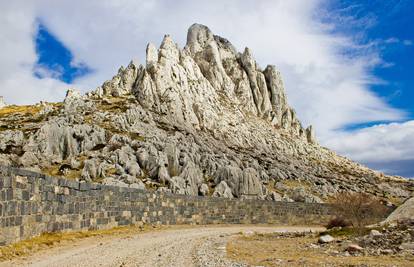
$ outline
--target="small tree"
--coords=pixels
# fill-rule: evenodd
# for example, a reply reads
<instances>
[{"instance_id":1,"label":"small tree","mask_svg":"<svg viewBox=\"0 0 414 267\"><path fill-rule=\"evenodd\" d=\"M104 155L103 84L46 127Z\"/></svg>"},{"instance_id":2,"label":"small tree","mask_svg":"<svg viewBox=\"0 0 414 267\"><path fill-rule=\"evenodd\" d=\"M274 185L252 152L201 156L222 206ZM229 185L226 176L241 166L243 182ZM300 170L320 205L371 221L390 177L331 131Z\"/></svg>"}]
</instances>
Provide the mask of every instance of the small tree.
<instances>
[{"instance_id":1,"label":"small tree","mask_svg":"<svg viewBox=\"0 0 414 267\"><path fill-rule=\"evenodd\" d=\"M371 195L364 193L351 193L347 192L337 194L332 203L335 209L336 214L338 218L342 218L350 223L354 227L358 228L362 228L367 225L379 222L387 216L390 210L384 205L383 205L379 199Z\"/></svg>"}]
</instances>

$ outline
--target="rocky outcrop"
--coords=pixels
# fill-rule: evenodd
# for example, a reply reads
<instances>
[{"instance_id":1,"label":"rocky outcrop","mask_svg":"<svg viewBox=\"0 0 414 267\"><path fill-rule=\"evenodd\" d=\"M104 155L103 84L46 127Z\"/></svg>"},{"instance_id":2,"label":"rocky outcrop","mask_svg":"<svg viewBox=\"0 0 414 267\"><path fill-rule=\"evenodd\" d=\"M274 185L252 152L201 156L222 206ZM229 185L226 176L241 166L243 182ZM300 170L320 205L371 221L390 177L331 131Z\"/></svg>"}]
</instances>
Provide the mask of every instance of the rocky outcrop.
<instances>
[{"instance_id":1,"label":"rocky outcrop","mask_svg":"<svg viewBox=\"0 0 414 267\"><path fill-rule=\"evenodd\" d=\"M104 130L96 126L84 124L82 125L68 125L59 121L53 121L44 124L34 135L30 136L24 148L25 151L30 151L47 158L49 161L60 161L74 157L85 151L89 151L100 145L106 143Z\"/></svg>"},{"instance_id":2,"label":"rocky outcrop","mask_svg":"<svg viewBox=\"0 0 414 267\"><path fill-rule=\"evenodd\" d=\"M383 223L389 223L401 221L410 220L414 220L414 197L412 197L392 212Z\"/></svg>"},{"instance_id":3,"label":"rocky outcrop","mask_svg":"<svg viewBox=\"0 0 414 267\"><path fill-rule=\"evenodd\" d=\"M216 197L221 197L228 198L232 199L233 197L232 191L230 187L229 187L225 181L221 181L216 187L213 193L213 196Z\"/></svg>"},{"instance_id":4,"label":"rocky outcrop","mask_svg":"<svg viewBox=\"0 0 414 267\"><path fill-rule=\"evenodd\" d=\"M117 75L115 75L112 79L107 81L100 87L96 91L98 97L107 96L120 96L130 94L138 76L142 70L141 71L140 67L132 60L126 68L122 67L118 71Z\"/></svg>"},{"instance_id":5,"label":"rocky outcrop","mask_svg":"<svg viewBox=\"0 0 414 267\"><path fill-rule=\"evenodd\" d=\"M412 195L413 183L402 178L385 176L337 155L333 152L318 145L313 127L303 128L293 108L289 106L281 75L275 66L269 65L263 70L254 59L252 50L247 48L240 54L228 40L214 34L204 25L194 24L189 28L185 48L180 48L169 35L165 36L159 48L149 43L147 47L145 65L140 65L132 61L126 68L121 67L116 75L95 90L83 95L73 89L69 90L63 103L43 103L29 107L23 112L13 112L0 116L0 164L27 168L51 174L114 185L190 195L209 195L228 198L250 198L280 201L322 202L340 191L362 192L402 200Z\"/></svg>"},{"instance_id":6,"label":"rocky outcrop","mask_svg":"<svg viewBox=\"0 0 414 267\"><path fill-rule=\"evenodd\" d=\"M4 100L3 96L0 96L0 109L6 106L6 104Z\"/></svg>"},{"instance_id":7,"label":"rocky outcrop","mask_svg":"<svg viewBox=\"0 0 414 267\"><path fill-rule=\"evenodd\" d=\"M24 136L23 132L19 131L5 130L7 131L4 131L0 132L0 151L4 153L11 152L17 153L17 150L21 150L21 148L24 142Z\"/></svg>"},{"instance_id":8,"label":"rocky outcrop","mask_svg":"<svg viewBox=\"0 0 414 267\"><path fill-rule=\"evenodd\" d=\"M216 178L216 183L222 182L224 181L226 186L230 188L233 195L237 197L254 198L258 198L262 196L262 183L260 179L256 170L252 168L246 168L243 172L240 168L232 166L228 166L219 168L215 176Z\"/></svg>"}]
</instances>

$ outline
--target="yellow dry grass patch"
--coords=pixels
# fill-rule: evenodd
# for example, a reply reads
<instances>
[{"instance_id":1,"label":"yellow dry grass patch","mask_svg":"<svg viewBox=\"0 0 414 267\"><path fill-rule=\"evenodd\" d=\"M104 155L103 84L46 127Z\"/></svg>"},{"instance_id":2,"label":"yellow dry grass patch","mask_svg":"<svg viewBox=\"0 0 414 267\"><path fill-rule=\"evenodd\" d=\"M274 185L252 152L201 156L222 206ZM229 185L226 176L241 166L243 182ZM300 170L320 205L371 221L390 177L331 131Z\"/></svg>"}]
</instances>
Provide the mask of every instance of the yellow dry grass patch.
<instances>
[{"instance_id":1,"label":"yellow dry grass patch","mask_svg":"<svg viewBox=\"0 0 414 267\"><path fill-rule=\"evenodd\" d=\"M45 168L42 169L42 173L43 173L50 176L56 177L60 177L72 180L74 180L81 177L81 170L75 170L69 169L68 168L67 173L63 174L59 171L60 167L60 165L52 165L52 166Z\"/></svg>"},{"instance_id":2,"label":"yellow dry grass patch","mask_svg":"<svg viewBox=\"0 0 414 267\"><path fill-rule=\"evenodd\" d=\"M124 97L111 97L110 99L106 99L103 101L96 102L97 107L99 110L117 113L120 112L124 112L128 109L127 105L131 100L131 99Z\"/></svg>"},{"instance_id":3,"label":"yellow dry grass patch","mask_svg":"<svg viewBox=\"0 0 414 267\"><path fill-rule=\"evenodd\" d=\"M306 181L294 180L290 179L288 180L284 180L280 182L289 188L293 188L292 189L300 187L305 189L311 187L310 182Z\"/></svg>"},{"instance_id":4,"label":"yellow dry grass patch","mask_svg":"<svg viewBox=\"0 0 414 267\"><path fill-rule=\"evenodd\" d=\"M250 236L239 236L231 240L227 246L227 254L230 259L239 262L243 262L255 266L413 266L414 256L410 258L404 258L396 256L355 256L343 257L326 254L324 249L316 248L310 248L308 244L315 243L317 237L292 237L278 238L270 233Z\"/></svg>"},{"instance_id":5,"label":"yellow dry grass patch","mask_svg":"<svg viewBox=\"0 0 414 267\"><path fill-rule=\"evenodd\" d=\"M0 109L0 116L7 116L13 114L17 114L32 115L36 115L41 109L41 107L40 106L28 105L9 105Z\"/></svg>"},{"instance_id":6,"label":"yellow dry grass patch","mask_svg":"<svg viewBox=\"0 0 414 267\"><path fill-rule=\"evenodd\" d=\"M37 237L19 242L6 246L0 248L0 261L10 260L17 257L30 255L38 251L50 248L66 242L71 242L90 237L113 235L126 235L151 231L158 230L162 228L161 226L152 226L148 225L142 226L134 226L126 226L109 229L73 232L55 233L45 233Z\"/></svg>"}]
</instances>

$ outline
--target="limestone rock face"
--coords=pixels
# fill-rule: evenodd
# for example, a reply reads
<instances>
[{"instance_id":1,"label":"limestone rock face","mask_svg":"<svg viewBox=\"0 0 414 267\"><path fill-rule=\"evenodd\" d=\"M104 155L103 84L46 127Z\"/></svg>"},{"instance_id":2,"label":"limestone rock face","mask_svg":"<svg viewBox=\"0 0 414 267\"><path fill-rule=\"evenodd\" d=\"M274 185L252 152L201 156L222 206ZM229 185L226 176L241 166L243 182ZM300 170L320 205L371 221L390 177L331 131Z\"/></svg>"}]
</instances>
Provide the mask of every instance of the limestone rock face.
<instances>
[{"instance_id":1,"label":"limestone rock face","mask_svg":"<svg viewBox=\"0 0 414 267\"><path fill-rule=\"evenodd\" d=\"M22 146L24 142L24 136L23 132L19 131L5 130L7 131L4 131L0 132L0 151L6 152L11 150L14 148L18 148Z\"/></svg>"},{"instance_id":2,"label":"limestone rock face","mask_svg":"<svg viewBox=\"0 0 414 267\"><path fill-rule=\"evenodd\" d=\"M257 64L255 61L249 48L246 48L242 54L241 59L242 65L248 76L251 89L255 105L257 109L258 115L267 118L269 117L272 110L270 99L266 82L265 77L263 73L257 70Z\"/></svg>"},{"instance_id":3,"label":"limestone rock face","mask_svg":"<svg viewBox=\"0 0 414 267\"><path fill-rule=\"evenodd\" d=\"M414 219L414 197L413 197L409 199L390 214L384 222L385 223L389 223L407 220L411 220Z\"/></svg>"},{"instance_id":4,"label":"limestone rock face","mask_svg":"<svg viewBox=\"0 0 414 267\"><path fill-rule=\"evenodd\" d=\"M200 187L199 189L200 195L205 196L207 196L209 192L209 190L208 185L203 183Z\"/></svg>"},{"instance_id":5,"label":"limestone rock face","mask_svg":"<svg viewBox=\"0 0 414 267\"><path fill-rule=\"evenodd\" d=\"M64 102L68 102L73 100L76 99L82 98L81 93L75 89L69 89L68 91L67 89L66 96Z\"/></svg>"},{"instance_id":6,"label":"limestone rock face","mask_svg":"<svg viewBox=\"0 0 414 267\"><path fill-rule=\"evenodd\" d=\"M135 84L136 79L142 70L139 67L134 61L131 61L126 68L122 67L118 70L117 76L116 74L112 79L105 82L101 87L96 90L98 96L120 96L125 95L130 93Z\"/></svg>"},{"instance_id":7,"label":"limestone rock face","mask_svg":"<svg viewBox=\"0 0 414 267\"><path fill-rule=\"evenodd\" d=\"M92 125L66 125L59 122L55 121L43 125L35 135L30 136L27 145L25 145L25 150L44 155L46 158L60 161L76 156L81 152L91 150L98 145L101 145L105 143L105 135L104 130Z\"/></svg>"},{"instance_id":8,"label":"limestone rock face","mask_svg":"<svg viewBox=\"0 0 414 267\"><path fill-rule=\"evenodd\" d=\"M237 197L243 197L252 198L250 197L256 198L262 196L262 183L256 170L252 168L246 168L243 172L240 168L232 166L229 166L220 168L217 172L216 175L217 182L222 181L226 182L226 185L230 188L233 195Z\"/></svg>"},{"instance_id":9,"label":"limestone rock face","mask_svg":"<svg viewBox=\"0 0 414 267\"><path fill-rule=\"evenodd\" d=\"M214 197L221 197L228 198L232 199L233 197L232 193L230 188L225 181L221 181L216 187L213 194Z\"/></svg>"},{"instance_id":10,"label":"limestone rock face","mask_svg":"<svg viewBox=\"0 0 414 267\"><path fill-rule=\"evenodd\" d=\"M6 104L4 100L3 96L0 96L0 109L6 106Z\"/></svg>"},{"instance_id":11,"label":"limestone rock face","mask_svg":"<svg viewBox=\"0 0 414 267\"><path fill-rule=\"evenodd\" d=\"M195 24L188 29L186 47L180 48L169 35L165 35L159 48L148 43L144 66L132 61L125 67L121 67L116 75L93 91L83 95L73 89L69 89L63 103L42 103L37 105L22 107L23 112L0 113L0 164L40 170L45 173L114 185L190 195L210 195L229 198L248 198L281 201L322 202L341 191L361 192L403 200L413 195L414 183L399 177L386 176L346 159L319 145L312 126L303 127L295 111L288 103L281 74L275 66L269 65L262 69L255 60L251 49L247 48L240 52L225 38L215 35L205 25Z\"/></svg>"},{"instance_id":12,"label":"limestone rock face","mask_svg":"<svg viewBox=\"0 0 414 267\"><path fill-rule=\"evenodd\" d=\"M240 196L240 182L241 184L243 178L243 174L242 170L238 167L231 166L227 166L225 167L221 167L217 172L215 176L216 178L216 182L217 184L222 181L224 181L226 186L230 188L233 195L238 196Z\"/></svg>"},{"instance_id":13,"label":"limestone rock face","mask_svg":"<svg viewBox=\"0 0 414 267\"><path fill-rule=\"evenodd\" d=\"M250 197L256 198L262 196L262 183L257 172L252 168L247 168L243 171L243 175L239 185L239 196Z\"/></svg>"}]
</instances>

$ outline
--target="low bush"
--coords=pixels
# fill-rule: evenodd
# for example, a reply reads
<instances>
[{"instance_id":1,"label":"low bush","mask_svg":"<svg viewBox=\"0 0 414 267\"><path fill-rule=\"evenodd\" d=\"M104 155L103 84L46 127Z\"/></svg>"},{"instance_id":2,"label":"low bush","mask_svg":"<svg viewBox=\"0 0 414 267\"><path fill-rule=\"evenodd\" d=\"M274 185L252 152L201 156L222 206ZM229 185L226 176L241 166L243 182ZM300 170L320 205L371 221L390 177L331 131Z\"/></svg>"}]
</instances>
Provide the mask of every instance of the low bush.
<instances>
[{"instance_id":1,"label":"low bush","mask_svg":"<svg viewBox=\"0 0 414 267\"><path fill-rule=\"evenodd\" d=\"M333 199L332 203L334 207L337 218L343 218L351 226L357 228L362 228L367 225L377 223L384 219L388 215L390 211L388 207L387 207L377 198L375 196L363 193L351 193L347 192L345 193L340 193Z\"/></svg>"},{"instance_id":2,"label":"low bush","mask_svg":"<svg viewBox=\"0 0 414 267\"><path fill-rule=\"evenodd\" d=\"M351 226L351 223L343 218L341 217L336 217L332 219L331 219L326 226L327 229L330 229L336 227L346 227Z\"/></svg>"}]
</instances>

